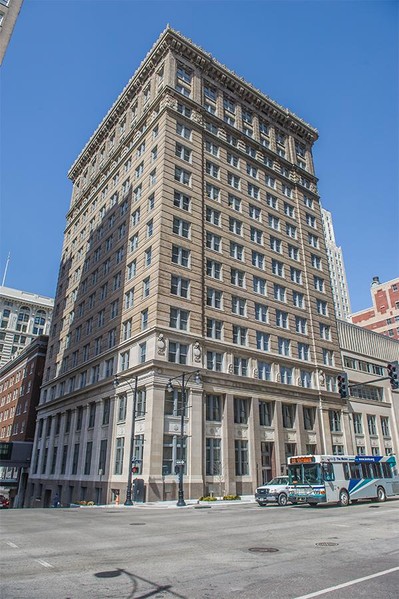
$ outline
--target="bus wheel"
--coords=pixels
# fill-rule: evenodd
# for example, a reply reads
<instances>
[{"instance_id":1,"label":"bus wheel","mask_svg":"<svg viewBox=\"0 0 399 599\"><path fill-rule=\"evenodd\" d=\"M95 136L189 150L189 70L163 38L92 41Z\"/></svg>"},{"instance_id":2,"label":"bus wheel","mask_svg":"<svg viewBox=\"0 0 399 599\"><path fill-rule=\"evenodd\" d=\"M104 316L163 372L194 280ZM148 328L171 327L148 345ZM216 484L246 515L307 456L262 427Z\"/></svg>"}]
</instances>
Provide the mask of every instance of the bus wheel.
<instances>
[{"instance_id":1,"label":"bus wheel","mask_svg":"<svg viewBox=\"0 0 399 599\"><path fill-rule=\"evenodd\" d=\"M386 493L384 488L380 486L379 486L377 490L377 501L380 502L384 502L386 499Z\"/></svg>"},{"instance_id":2,"label":"bus wheel","mask_svg":"<svg viewBox=\"0 0 399 599\"><path fill-rule=\"evenodd\" d=\"M282 506L286 506L287 504L287 495L284 493L280 493L277 500L279 505Z\"/></svg>"},{"instance_id":3,"label":"bus wheel","mask_svg":"<svg viewBox=\"0 0 399 599\"><path fill-rule=\"evenodd\" d=\"M349 505L349 496L348 492L344 489L342 489L339 494L339 505L343 507L345 507Z\"/></svg>"}]
</instances>

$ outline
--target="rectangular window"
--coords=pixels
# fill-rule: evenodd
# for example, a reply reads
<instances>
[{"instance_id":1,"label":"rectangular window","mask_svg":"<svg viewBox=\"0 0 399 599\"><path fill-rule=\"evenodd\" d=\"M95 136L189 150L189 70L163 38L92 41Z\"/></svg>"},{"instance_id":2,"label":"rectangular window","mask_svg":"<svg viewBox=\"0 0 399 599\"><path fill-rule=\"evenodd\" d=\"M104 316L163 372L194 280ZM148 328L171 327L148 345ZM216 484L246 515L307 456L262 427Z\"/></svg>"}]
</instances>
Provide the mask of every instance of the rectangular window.
<instances>
[{"instance_id":1,"label":"rectangular window","mask_svg":"<svg viewBox=\"0 0 399 599\"><path fill-rule=\"evenodd\" d=\"M114 473L116 475L121 475L123 471L124 448L124 444L125 440L124 437L117 437L116 440L115 456Z\"/></svg>"},{"instance_id":2,"label":"rectangular window","mask_svg":"<svg viewBox=\"0 0 399 599\"><path fill-rule=\"evenodd\" d=\"M342 432L341 419L341 412L337 410L329 410L330 431L333 432Z\"/></svg>"},{"instance_id":3,"label":"rectangular window","mask_svg":"<svg viewBox=\"0 0 399 599\"><path fill-rule=\"evenodd\" d=\"M294 404L282 404L283 427L286 428L294 428L295 424L296 412L296 405Z\"/></svg>"},{"instance_id":4,"label":"rectangular window","mask_svg":"<svg viewBox=\"0 0 399 599\"><path fill-rule=\"evenodd\" d=\"M261 426L272 426L273 414L273 403L266 401L259 401L259 418Z\"/></svg>"},{"instance_id":5,"label":"rectangular window","mask_svg":"<svg viewBox=\"0 0 399 599\"><path fill-rule=\"evenodd\" d=\"M207 351L207 369L210 370L218 372L222 372L223 360L223 355L220 353L215 352L211 351Z\"/></svg>"},{"instance_id":6,"label":"rectangular window","mask_svg":"<svg viewBox=\"0 0 399 599\"><path fill-rule=\"evenodd\" d=\"M222 408L222 400L221 396L217 395L207 394L206 397L206 420L209 421L221 422Z\"/></svg>"},{"instance_id":7,"label":"rectangular window","mask_svg":"<svg viewBox=\"0 0 399 599\"><path fill-rule=\"evenodd\" d=\"M249 474L248 449L248 441L244 440L235 440L235 472L236 476L243 476Z\"/></svg>"},{"instance_id":8,"label":"rectangular window","mask_svg":"<svg viewBox=\"0 0 399 599\"><path fill-rule=\"evenodd\" d=\"M222 474L221 449L221 438L211 438L207 437L206 440L206 475L211 476L216 476Z\"/></svg>"}]
</instances>

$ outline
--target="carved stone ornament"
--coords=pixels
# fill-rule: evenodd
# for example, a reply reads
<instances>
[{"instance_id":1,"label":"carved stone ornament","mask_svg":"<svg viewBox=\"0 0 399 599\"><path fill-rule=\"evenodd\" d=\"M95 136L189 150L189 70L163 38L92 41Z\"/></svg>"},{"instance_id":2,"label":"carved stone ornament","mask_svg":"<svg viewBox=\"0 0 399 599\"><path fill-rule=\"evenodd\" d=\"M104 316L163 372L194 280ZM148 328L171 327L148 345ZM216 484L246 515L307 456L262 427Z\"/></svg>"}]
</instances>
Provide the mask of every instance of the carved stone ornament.
<instances>
[{"instance_id":1,"label":"carved stone ornament","mask_svg":"<svg viewBox=\"0 0 399 599\"><path fill-rule=\"evenodd\" d=\"M254 368L253 371L253 378L258 379L259 377L259 375L258 368Z\"/></svg>"},{"instance_id":2,"label":"carved stone ornament","mask_svg":"<svg viewBox=\"0 0 399 599\"><path fill-rule=\"evenodd\" d=\"M233 368L233 364L229 364L228 367L228 372L229 374L233 374L234 370Z\"/></svg>"},{"instance_id":3,"label":"carved stone ornament","mask_svg":"<svg viewBox=\"0 0 399 599\"><path fill-rule=\"evenodd\" d=\"M202 352L201 347L199 342L197 342L194 344L193 353L194 361L196 362L200 362L201 360Z\"/></svg>"},{"instance_id":4,"label":"carved stone ornament","mask_svg":"<svg viewBox=\"0 0 399 599\"><path fill-rule=\"evenodd\" d=\"M165 353L165 348L166 346L163 333L158 336L157 343L157 353L160 355L164 355Z\"/></svg>"},{"instance_id":5,"label":"carved stone ornament","mask_svg":"<svg viewBox=\"0 0 399 599\"><path fill-rule=\"evenodd\" d=\"M326 383L325 375L323 371L324 370L319 370L318 374L319 376L319 382L320 386L325 387Z\"/></svg>"}]
</instances>

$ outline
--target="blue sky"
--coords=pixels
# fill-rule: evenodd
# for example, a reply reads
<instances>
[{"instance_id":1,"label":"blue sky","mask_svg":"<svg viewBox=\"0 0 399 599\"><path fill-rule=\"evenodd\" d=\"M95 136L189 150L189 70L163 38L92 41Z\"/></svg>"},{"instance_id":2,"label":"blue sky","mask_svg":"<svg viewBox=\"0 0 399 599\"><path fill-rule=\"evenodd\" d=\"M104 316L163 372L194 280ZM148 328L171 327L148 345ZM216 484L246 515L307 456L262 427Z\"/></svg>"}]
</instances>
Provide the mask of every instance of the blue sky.
<instances>
[{"instance_id":1,"label":"blue sky","mask_svg":"<svg viewBox=\"0 0 399 599\"><path fill-rule=\"evenodd\" d=\"M65 221L72 189L66 172L167 23L198 44L232 70L318 129L320 137L313 150L322 204L332 212L337 243L343 248L353 312L371 305L369 287L373 276L378 275L383 282L399 276L399 198L398 175L399 154L398 39L398 1L290 1L216 1L52 0L25 0L3 63L1 77L1 189L0 273L2 278L8 253L12 253L5 285L53 297L55 292Z\"/></svg>"}]
</instances>

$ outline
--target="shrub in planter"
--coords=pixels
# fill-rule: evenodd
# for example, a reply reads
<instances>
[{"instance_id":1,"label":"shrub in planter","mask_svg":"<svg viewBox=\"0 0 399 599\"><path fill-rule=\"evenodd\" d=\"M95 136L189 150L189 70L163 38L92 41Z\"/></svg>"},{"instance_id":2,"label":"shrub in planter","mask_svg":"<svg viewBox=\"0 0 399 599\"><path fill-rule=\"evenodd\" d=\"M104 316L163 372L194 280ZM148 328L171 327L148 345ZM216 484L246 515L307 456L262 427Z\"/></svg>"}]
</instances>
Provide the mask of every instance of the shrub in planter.
<instances>
[{"instance_id":1,"label":"shrub in planter","mask_svg":"<svg viewBox=\"0 0 399 599\"><path fill-rule=\"evenodd\" d=\"M223 498L223 500L229 500L227 501L234 500L240 500L241 498L240 496L236 495L225 495Z\"/></svg>"},{"instance_id":2,"label":"shrub in planter","mask_svg":"<svg viewBox=\"0 0 399 599\"><path fill-rule=\"evenodd\" d=\"M213 496L203 496L205 497L201 497L200 496L199 501L217 501L217 498Z\"/></svg>"}]
</instances>

